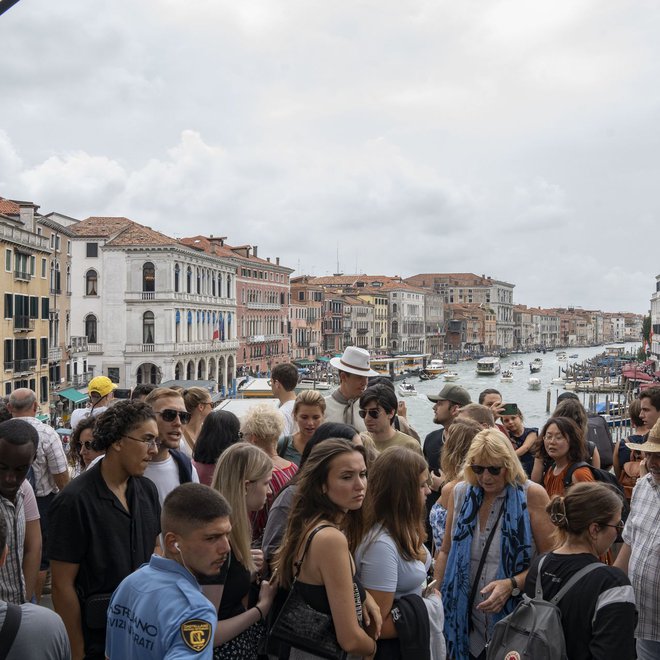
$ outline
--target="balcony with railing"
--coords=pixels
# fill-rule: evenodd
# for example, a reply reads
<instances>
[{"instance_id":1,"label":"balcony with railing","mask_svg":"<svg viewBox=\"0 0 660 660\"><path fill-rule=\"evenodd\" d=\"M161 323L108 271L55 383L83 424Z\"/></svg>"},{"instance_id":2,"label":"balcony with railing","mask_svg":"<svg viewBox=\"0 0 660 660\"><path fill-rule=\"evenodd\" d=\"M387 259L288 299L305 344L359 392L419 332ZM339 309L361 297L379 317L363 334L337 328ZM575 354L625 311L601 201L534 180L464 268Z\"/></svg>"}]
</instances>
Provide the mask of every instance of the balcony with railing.
<instances>
[{"instance_id":1,"label":"balcony with railing","mask_svg":"<svg viewBox=\"0 0 660 660\"><path fill-rule=\"evenodd\" d=\"M14 273L14 277L16 280L29 282L32 278L32 275L28 272L20 270L15 270Z\"/></svg>"},{"instance_id":2,"label":"balcony with railing","mask_svg":"<svg viewBox=\"0 0 660 660\"><path fill-rule=\"evenodd\" d=\"M87 345L87 349L89 354L102 354L103 352L103 345L99 343L88 343Z\"/></svg>"},{"instance_id":3,"label":"balcony with railing","mask_svg":"<svg viewBox=\"0 0 660 660\"><path fill-rule=\"evenodd\" d=\"M70 339L70 344L68 348L70 354L76 354L86 352L88 352L88 342L87 337L83 336L71 336Z\"/></svg>"},{"instance_id":4,"label":"balcony with railing","mask_svg":"<svg viewBox=\"0 0 660 660\"><path fill-rule=\"evenodd\" d=\"M74 388L79 388L87 386L94 376L93 371L88 371L78 374L74 374L72 377L71 383Z\"/></svg>"},{"instance_id":5,"label":"balcony with railing","mask_svg":"<svg viewBox=\"0 0 660 660\"><path fill-rule=\"evenodd\" d=\"M247 301L246 305L248 309L257 310L280 310L282 306L278 303L261 302L251 301Z\"/></svg>"},{"instance_id":6,"label":"balcony with railing","mask_svg":"<svg viewBox=\"0 0 660 660\"><path fill-rule=\"evenodd\" d=\"M16 373L27 373L32 371L36 366L37 360L33 358L27 359L19 359L12 362L5 362L5 369L12 369Z\"/></svg>"},{"instance_id":7,"label":"balcony with railing","mask_svg":"<svg viewBox=\"0 0 660 660\"><path fill-rule=\"evenodd\" d=\"M29 332L35 329L35 319L29 317L24 315L14 316L14 322L13 327L15 332Z\"/></svg>"},{"instance_id":8,"label":"balcony with railing","mask_svg":"<svg viewBox=\"0 0 660 660\"><path fill-rule=\"evenodd\" d=\"M169 289L164 291L127 291L124 295L126 302L157 301L166 302L189 303L199 303L215 306L221 304L225 304L230 307L235 306L235 299L209 294L204 294L177 292Z\"/></svg>"},{"instance_id":9,"label":"balcony with railing","mask_svg":"<svg viewBox=\"0 0 660 660\"><path fill-rule=\"evenodd\" d=\"M239 345L238 340L227 340L223 341L215 340L208 340L204 341L155 343L147 343L125 344L125 355L135 356L144 354L159 355L185 354L200 353L212 353L217 351L232 350L237 350Z\"/></svg>"},{"instance_id":10,"label":"balcony with railing","mask_svg":"<svg viewBox=\"0 0 660 660\"><path fill-rule=\"evenodd\" d=\"M52 362L61 362L63 354L62 348L58 346L59 347L50 347L48 351L48 360Z\"/></svg>"}]
</instances>

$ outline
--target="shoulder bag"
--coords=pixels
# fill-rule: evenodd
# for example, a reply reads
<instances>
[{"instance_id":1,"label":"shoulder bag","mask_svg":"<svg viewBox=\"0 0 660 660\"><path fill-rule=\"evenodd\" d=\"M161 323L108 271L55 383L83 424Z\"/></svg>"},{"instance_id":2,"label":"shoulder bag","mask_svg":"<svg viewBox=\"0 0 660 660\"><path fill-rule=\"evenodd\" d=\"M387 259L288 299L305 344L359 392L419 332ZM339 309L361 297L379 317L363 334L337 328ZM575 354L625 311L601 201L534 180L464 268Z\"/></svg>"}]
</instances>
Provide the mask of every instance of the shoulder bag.
<instances>
[{"instance_id":1,"label":"shoulder bag","mask_svg":"<svg viewBox=\"0 0 660 660\"><path fill-rule=\"evenodd\" d=\"M295 573L290 592L275 622L270 630L269 635L280 643L281 647L292 647L329 660L344 660L347 656L337 641L334 625L331 614L327 614L316 610L307 604L297 587L297 581L303 562L314 536L322 529L334 526L329 524L318 525L310 534L300 560L294 564L295 568Z\"/></svg>"}]
</instances>

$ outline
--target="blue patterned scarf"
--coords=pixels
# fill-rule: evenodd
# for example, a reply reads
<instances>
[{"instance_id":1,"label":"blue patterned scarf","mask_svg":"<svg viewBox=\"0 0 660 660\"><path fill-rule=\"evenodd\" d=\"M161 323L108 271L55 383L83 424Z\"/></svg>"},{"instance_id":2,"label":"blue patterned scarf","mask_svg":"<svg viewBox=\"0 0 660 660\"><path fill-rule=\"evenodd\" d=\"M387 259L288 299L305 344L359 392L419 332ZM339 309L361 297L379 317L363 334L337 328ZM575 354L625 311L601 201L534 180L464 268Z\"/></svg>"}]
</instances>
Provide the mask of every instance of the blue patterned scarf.
<instances>
[{"instance_id":1,"label":"blue patterned scarf","mask_svg":"<svg viewBox=\"0 0 660 660\"><path fill-rule=\"evenodd\" d=\"M442 587L442 594L445 611L445 625L444 630L448 647L448 657L458 660L468 660L470 622L469 599L471 590L470 575L472 538L479 516L479 510L483 501L483 488L468 486L463 506L457 516ZM505 492L504 507L501 523L501 536L500 561L496 579L503 579L516 575L529 567L531 556L531 528L525 493L521 485L508 485ZM495 623L512 611L519 600L511 597L499 613L489 617L489 636ZM497 552L492 545L489 552Z\"/></svg>"}]
</instances>

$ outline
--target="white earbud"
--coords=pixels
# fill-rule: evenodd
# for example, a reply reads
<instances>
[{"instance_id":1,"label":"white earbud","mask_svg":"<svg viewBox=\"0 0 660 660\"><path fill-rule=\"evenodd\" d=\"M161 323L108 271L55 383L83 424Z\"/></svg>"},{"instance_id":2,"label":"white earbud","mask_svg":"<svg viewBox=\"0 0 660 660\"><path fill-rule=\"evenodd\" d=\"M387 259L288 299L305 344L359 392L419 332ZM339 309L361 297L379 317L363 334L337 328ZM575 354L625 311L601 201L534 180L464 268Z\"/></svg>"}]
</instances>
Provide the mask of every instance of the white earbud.
<instances>
[{"instance_id":1,"label":"white earbud","mask_svg":"<svg viewBox=\"0 0 660 660\"><path fill-rule=\"evenodd\" d=\"M179 545L176 541L174 544L174 548L180 553L181 552L180 549Z\"/></svg>"}]
</instances>

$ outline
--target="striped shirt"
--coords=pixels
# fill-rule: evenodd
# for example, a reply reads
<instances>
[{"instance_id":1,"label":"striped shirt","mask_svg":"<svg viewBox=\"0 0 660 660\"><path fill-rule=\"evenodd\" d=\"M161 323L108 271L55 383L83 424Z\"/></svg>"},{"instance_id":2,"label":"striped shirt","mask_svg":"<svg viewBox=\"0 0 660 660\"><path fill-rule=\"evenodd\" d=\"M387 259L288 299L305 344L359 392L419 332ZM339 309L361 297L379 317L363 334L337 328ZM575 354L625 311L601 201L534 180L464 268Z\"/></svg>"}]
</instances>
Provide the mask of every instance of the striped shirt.
<instances>
[{"instance_id":1,"label":"striped shirt","mask_svg":"<svg viewBox=\"0 0 660 660\"><path fill-rule=\"evenodd\" d=\"M6 562L0 569L0 600L16 604L22 604L25 600L25 582L22 566L23 560L26 522L40 519L33 490L26 479L19 489L13 502L0 495L0 511L5 517L7 528L7 541L8 553Z\"/></svg>"},{"instance_id":2,"label":"striped shirt","mask_svg":"<svg viewBox=\"0 0 660 660\"><path fill-rule=\"evenodd\" d=\"M275 467L273 471L270 484L271 492L268 496L264 508L257 512L251 513L252 531L253 546L257 547L261 547L261 543L263 532L265 528L271 506L279 493L298 471L298 467L295 463L291 463L288 467L282 469Z\"/></svg>"},{"instance_id":3,"label":"striped shirt","mask_svg":"<svg viewBox=\"0 0 660 660\"><path fill-rule=\"evenodd\" d=\"M59 492L52 475L68 472L68 465L61 438L54 429L33 417L27 417L16 418L31 424L38 431L39 441L36 456L33 463L33 468L36 486L34 494L38 497L42 497Z\"/></svg>"},{"instance_id":4,"label":"striped shirt","mask_svg":"<svg viewBox=\"0 0 660 660\"><path fill-rule=\"evenodd\" d=\"M636 638L660 642L660 484L656 483L652 475L649 474L639 479L633 491L631 502L631 510L623 532L623 539L631 548L631 553L628 570L628 575L635 593L639 614L639 621L635 634Z\"/></svg>"}]
</instances>

